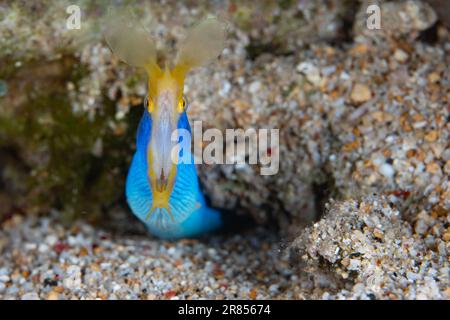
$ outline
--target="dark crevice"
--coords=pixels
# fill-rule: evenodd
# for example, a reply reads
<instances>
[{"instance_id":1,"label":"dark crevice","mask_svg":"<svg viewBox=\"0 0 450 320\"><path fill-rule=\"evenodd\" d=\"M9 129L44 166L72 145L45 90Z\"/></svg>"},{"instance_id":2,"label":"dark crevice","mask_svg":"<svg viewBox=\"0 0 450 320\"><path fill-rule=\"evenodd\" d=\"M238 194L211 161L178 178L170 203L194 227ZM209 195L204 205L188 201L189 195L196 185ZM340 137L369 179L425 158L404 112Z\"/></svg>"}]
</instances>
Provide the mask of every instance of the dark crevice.
<instances>
[{"instance_id":1,"label":"dark crevice","mask_svg":"<svg viewBox=\"0 0 450 320\"><path fill-rule=\"evenodd\" d=\"M276 41L268 42L262 42L256 39L251 39L249 44L246 48L247 55L249 60L254 61L260 56L264 54L269 54L277 56L289 56L294 54L294 52L283 49L281 44L277 43Z\"/></svg>"},{"instance_id":2,"label":"dark crevice","mask_svg":"<svg viewBox=\"0 0 450 320\"><path fill-rule=\"evenodd\" d=\"M353 28L359 8L359 4L355 4L354 1L345 1L344 9L340 12L339 17L339 23L337 35L333 38L328 41L330 45L341 48L347 44L353 43L354 36L353 32Z\"/></svg>"},{"instance_id":3,"label":"dark crevice","mask_svg":"<svg viewBox=\"0 0 450 320\"><path fill-rule=\"evenodd\" d=\"M234 209L228 209L216 207L213 206L209 197L205 191L203 186L200 181L200 189L204 196L206 204L209 207L220 212L221 213L224 225L218 233L225 235L232 235L236 234L243 233L258 226L258 224L251 214L243 214L239 208L243 207L242 206L239 200Z\"/></svg>"},{"instance_id":4,"label":"dark crevice","mask_svg":"<svg viewBox=\"0 0 450 320\"><path fill-rule=\"evenodd\" d=\"M335 182L332 174L326 174L327 178L323 181L317 182L312 183L312 189L314 194L315 214L315 221L319 221L325 212L325 207L328 202L332 196L336 193L335 188Z\"/></svg>"},{"instance_id":5,"label":"dark crevice","mask_svg":"<svg viewBox=\"0 0 450 320\"><path fill-rule=\"evenodd\" d=\"M437 43L439 39L438 32L438 23L435 23L434 25L427 29L422 31L419 35L418 40L425 43L432 45L436 44Z\"/></svg>"}]
</instances>

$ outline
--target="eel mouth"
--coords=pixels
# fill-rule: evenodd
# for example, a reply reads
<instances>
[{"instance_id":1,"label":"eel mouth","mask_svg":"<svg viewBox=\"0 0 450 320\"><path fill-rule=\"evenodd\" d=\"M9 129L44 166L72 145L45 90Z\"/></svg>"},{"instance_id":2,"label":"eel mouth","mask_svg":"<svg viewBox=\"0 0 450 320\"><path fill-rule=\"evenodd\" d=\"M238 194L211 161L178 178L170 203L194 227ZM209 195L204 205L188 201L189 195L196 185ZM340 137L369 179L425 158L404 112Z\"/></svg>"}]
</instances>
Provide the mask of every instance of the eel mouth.
<instances>
[{"instance_id":1,"label":"eel mouth","mask_svg":"<svg viewBox=\"0 0 450 320\"><path fill-rule=\"evenodd\" d=\"M168 177L166 177L164 173L164 169L162 167L159 178L156 181L156 191L161 192L165 192L163 191L167 190L168 182Z\"/></svg>"}]
</instances>

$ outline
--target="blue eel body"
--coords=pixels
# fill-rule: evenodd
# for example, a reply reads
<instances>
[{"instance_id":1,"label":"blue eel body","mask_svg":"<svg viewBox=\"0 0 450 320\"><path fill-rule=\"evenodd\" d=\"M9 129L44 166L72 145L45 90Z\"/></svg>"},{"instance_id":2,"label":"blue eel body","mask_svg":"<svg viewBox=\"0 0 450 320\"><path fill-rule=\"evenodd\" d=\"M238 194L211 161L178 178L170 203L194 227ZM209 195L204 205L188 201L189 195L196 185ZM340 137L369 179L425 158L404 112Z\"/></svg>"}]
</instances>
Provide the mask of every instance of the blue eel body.
<instances>
[{"instance_id":1,"label":"blue eel body","mask_svg":"<svg viewBox=\"0 0 450 320\"><path fill-rule=\"evenodd\" d=\"M148 215L152 207L152 193L151 186L148 176L148 165L147 152L149 143L151 139L152 118L148 111L144 110L137 133L137 149L134 155L128 174L126 184L126 195L127 201L133 212L146 226L153 235L165 239L173 239L197 237L215 230L222 226L222 219L219 212L207 207L204 197L200 189L195 165L190 150L187 163L177 163L177 171L174 186L170 197L169 204L171 215L163 208L157 208L148 219ZM186 112L182 112L178 121L178 129L185 129L191 132Z\"/></svg>"}]
</instances>

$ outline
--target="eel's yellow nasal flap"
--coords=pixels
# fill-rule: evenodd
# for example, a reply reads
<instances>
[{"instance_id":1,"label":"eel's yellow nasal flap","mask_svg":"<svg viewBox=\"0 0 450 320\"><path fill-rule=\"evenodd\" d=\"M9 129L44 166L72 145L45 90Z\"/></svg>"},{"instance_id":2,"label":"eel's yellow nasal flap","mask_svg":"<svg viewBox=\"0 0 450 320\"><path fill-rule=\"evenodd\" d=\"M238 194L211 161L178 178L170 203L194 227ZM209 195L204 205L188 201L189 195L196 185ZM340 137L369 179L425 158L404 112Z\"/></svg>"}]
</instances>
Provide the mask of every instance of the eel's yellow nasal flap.
<instances>
[{"instance_id":1,"label":"eel's yellow nasal flap","mask_svg":"<svg viewBox=\"0 0 450 320\"><path fill-rule=\"evenodd\" d=\"M150 78L161 76L162 72L162 68L156 63L156 46L148 31L138 22L140 20L133 13L132 8L116 8L108 10L104 33L105 38L112 51L123 61L130 65L144 68L147 72ZM188 32L178 49L175 66L171 71L174 76L184 78L187 72L194 68L200 67L206 65L219 56L225 46L226 34L226 24L214 17L208 17L193 26ZM167 61L165 65L169 65Z\"/></svg>"}]
</instances>

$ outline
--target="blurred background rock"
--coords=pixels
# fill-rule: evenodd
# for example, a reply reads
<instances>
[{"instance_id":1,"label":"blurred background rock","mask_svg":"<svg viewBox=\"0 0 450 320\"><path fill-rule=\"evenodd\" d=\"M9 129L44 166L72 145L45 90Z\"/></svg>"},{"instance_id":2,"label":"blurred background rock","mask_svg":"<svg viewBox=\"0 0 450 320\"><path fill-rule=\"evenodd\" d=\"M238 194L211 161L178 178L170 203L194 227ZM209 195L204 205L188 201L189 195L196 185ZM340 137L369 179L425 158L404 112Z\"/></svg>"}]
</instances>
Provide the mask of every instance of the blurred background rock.
<instances>
[{"instance_id":1,"label":"blurred background rock","mask_svg":"<svg viewBox=\"0 0 450 320\"><path fill-rule=\"evenodd\" d=\"M193 72L187 79L186 92L191 120L204 120L204 127L229 128L280 128L280 172L273 176L260 176L258 166L199 166L200 180L207 196L215 207L252 217L256 224L275 226L288 241L293 265L301 267L302 275L289 294L298 298L444 298L448 293L448 258L450 235L450 168L449 127L450 113L448 1L328 1L285 0L281 1L94 1L4 1L0 3L0 218L15 227L13 216L52 214L68 224L79 218L93 222L117 220L122 231L135 221L124 201L124 182L134 147L134 138L146 91L145 74L120 62L111 53L101 36L102 18L108 5L133 5L136 15L156 41L160 61L173 57L186 29L210 13L229 21L229 37L226 48L217 62ZM75 3L81 7L81 30L66 29L67 5ZM379 4L382 14L380 30L368 30L366 9L369 4Z\"/></svg>"},{"instance_id":2,"label":"blurred background rock","mask_svg":"<svg viewBox=\"0 0 450 320\"><path fill-rule=\"evenodd\" d=\"M387 194L409 214L416 216L422 209L449 213L448 181L450 152L448 148L448 32L445 19L438 20L439 13L447 7L445 1L406 1L378 2L382 10L382 29L373 31L365 28L367 1L287 1L250 2L234 1L139 2L115 1L115 5L132 5L138 18L156 40L160 60L172 57L185 29L211 12L229 21L229 41L219 61L206 68L193 72L188 79L186 93L191 105L189 112L192 120L201 119L207 127L230 128L280 128L280 173L273 176L260 176L257 166L200 166L200 177L206 193L215 207L252 215L257 223L275 222L282 230L297 234L301 226L321 217L325 203L331 198L344 199L374 192ZM146 91L145 77L142 73L120 62L111 53L101 35L102 19L109 1L78 1L82 13L80 30L68 30L66 7L73 2L42 1L35 3L24 1L5 1L0 6L0 112L1 216L5 217L15 212L46 214L54 209L67 221L80 216L92 221L101 220L113 209L128 210L124 200L124 183L134 146L134 137Z\"/></svg>"}]
</instances>

